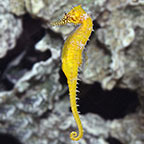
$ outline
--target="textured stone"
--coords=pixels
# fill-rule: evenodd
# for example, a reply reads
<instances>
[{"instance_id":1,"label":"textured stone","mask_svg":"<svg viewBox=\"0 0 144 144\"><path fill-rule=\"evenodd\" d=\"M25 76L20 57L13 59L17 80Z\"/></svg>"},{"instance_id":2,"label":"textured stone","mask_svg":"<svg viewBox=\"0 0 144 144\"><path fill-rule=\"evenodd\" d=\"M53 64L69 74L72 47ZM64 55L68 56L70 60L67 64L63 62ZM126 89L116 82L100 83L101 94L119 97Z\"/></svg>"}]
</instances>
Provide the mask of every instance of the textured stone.
<instances>
[{"instance_id":1,"label":"textured stone","mask_svg":"<svg viewBox=\"0 0 144 144\"><path fill-rule=\"evenodd\" d=\"M10 0L10 11L15 14L19 16L25 14L26 13L25 6L25 1L23 0Z\"/></svg>"},{"instance_id":2,"label":"textured stone","mask_svg":"<svg viewBox=\"0 0 144 144\"><path fill-rule=\"evenodd\" d=\"M9 10L9 3L8 1L2 2L4 1L0 1L0 58L3 58L6 54L8 50L10 50L14 48L16 44L16 40L17 40L22 31L22 24L20 19L16 18L10 13L8 12Z\"/></svg>"}]
</instances>

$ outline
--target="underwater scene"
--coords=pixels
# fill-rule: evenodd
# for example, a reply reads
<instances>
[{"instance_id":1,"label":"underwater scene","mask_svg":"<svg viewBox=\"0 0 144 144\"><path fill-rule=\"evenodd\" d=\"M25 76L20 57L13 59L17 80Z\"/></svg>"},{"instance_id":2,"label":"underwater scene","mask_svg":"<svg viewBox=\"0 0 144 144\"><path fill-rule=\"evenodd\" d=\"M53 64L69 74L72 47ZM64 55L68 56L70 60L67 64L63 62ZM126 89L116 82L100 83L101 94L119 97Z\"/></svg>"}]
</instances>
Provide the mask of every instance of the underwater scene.
<instances>
[{"instance_id":1,"label":"underwater scene","mask_svg":"<svg viewBox=\"0 0 144 144\"><path fill-rule=\"evenodd\" d=\"M144 0L80 0L76 1L72 0L0 0L0 144L144 144Z\"/></svg>"}]
</instances>

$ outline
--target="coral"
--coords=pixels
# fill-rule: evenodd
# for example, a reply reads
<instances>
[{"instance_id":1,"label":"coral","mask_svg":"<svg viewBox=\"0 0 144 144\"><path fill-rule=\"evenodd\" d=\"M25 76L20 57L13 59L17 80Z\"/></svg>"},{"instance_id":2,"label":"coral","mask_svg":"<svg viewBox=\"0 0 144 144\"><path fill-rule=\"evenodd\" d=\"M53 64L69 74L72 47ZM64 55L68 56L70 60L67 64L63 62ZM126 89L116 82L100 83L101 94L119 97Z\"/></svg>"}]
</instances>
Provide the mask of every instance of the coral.
<instances>
[{"instance_id":1,"label":"coral","mask_svg":"<svg viewBox=\"0 0 144 144\"><path fill-rule=\"evenodd\" d=\"M24 0L18 1L20 0L10 0L10 11L18 16L22 15L26 13L25 6L25 1Z\"/></svg>"},{"instance_id":2,"label":"coral","mask_svg":"<svg viewBox=\"0 0 144 144\"><path fill-rule=\"evenodd\" d=\"M131 21L124 16L119 12L117 12L111 14L112 19L111 19L106 23L107 27L105 28L98 29L97 34L98 40L102 43L104 43L106 47L107 47L111 54L111 63L109 66L111 73L111 75L110 76L105 78L104 82L102 82L103 87L106 88L110 87L112 89L115 85L116 83L114 82L112 83L113 79L119 79L125 74L125 70L124 66L125 60L124 49L130 45L133 41L135 37L135 33L133 28L132 27L132 21ZM110 86L109 87L109 83L114 84Z\"/></svg>"},{"instance_id":3,"label":"coral","mask_svg":"<svg viewBox=\"0 0 144 144\"><path fill-rule=\"evenodd\" d=\"M0 22L1 20L0 25L0 58L2 58L6 55L7 51L13 49L15 47L16 43L16 42L22 31L22 25L21 20L16 18L10 13L9 12L9 3L8 1L2 2L4 1L0 1Z\"/></svg>"}]
</instances>

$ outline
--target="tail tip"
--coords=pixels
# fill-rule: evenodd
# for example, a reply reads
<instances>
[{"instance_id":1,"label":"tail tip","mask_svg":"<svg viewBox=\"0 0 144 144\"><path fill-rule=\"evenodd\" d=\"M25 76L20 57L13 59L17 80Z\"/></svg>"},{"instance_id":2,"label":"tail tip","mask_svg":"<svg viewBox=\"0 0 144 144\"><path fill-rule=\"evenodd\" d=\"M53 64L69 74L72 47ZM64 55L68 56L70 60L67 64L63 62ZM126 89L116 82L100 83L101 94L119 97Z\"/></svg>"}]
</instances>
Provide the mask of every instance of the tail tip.
<instances>
[{"instance_id":1,"label":"tail tip","mask_svg":"<svg viewBox=\"0 0 144 144\"><path fill-rule=\"evenodd\" d=\"M76 141L80 140L82 137L82 135L78 135L77 132L73 131L70 133L70 136L71 140Z\"/></svg>"}]
</instances>

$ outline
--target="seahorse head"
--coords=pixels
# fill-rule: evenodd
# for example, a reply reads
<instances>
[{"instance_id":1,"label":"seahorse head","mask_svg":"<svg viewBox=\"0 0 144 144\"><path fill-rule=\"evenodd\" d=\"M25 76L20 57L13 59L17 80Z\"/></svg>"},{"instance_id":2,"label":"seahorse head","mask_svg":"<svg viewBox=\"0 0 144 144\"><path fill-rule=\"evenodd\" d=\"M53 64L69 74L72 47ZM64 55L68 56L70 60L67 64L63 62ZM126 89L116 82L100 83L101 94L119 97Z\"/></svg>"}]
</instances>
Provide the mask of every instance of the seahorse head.
<instances>
[{"instance_id":1,"label":"seahorse head","mask_svg":"<svg viewBox=\"0 0 144 144\"><path fill-rule=\"evenodd\" d=\"M59 21L52 23L50 24L53 25L64 25L68 23L81 24L84 18L84 16L83 15L87 13L82 9L81 5L79 5L73 8L67 13L65 13L64 17Z\"/></svg>"},{"instance_id":2,"label":"seahorse head","mask_svg":"<svg viewBox=\"0 0 144 144\"><path fill-rule=\"evenodd\" d=\"M77 5L79 6L74 7L71 11L66 14L65 16L69 23L79 24L82 23L83 19L83 14L87 13L82 9L81 5Z\"/></svg>"}]
</instances>

